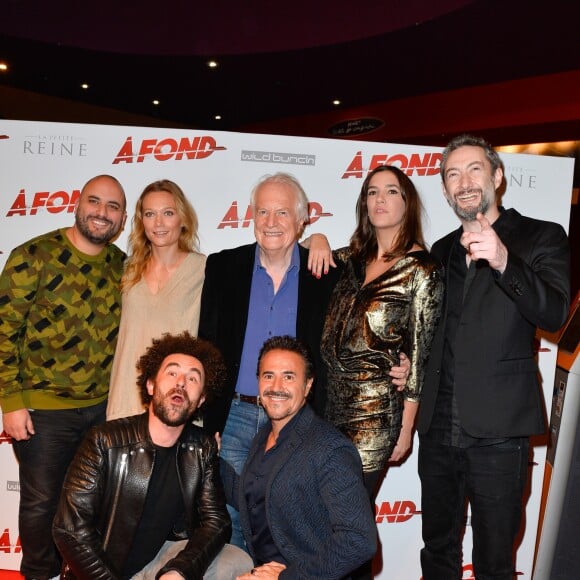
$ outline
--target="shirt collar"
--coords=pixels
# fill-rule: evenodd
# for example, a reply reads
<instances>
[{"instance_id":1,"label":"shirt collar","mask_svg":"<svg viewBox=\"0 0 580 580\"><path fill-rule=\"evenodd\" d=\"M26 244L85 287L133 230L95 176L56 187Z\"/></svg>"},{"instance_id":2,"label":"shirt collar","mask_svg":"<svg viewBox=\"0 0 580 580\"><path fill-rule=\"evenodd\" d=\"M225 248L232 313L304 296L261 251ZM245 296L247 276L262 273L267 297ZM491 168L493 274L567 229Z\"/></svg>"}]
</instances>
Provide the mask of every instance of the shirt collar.
<instances>
[{"instance_id":1,"label":"shirt collar","mask_svg":"<svg viewBox=\"0 0 580 580\"><path fill-rule=\"evenodd\" d=\"M292 251L291 260L287 272L289 272L295 269L298 270L300 266L300 257L299 246L297 242L295 242ZM253 271L254 273L260 269L264 269L261 264L260 257L260 248L258 244L256 244Z\"/></svg>"},{"instance_id":2,"label":"shirt collar","mask_svg":"<svg viewBox=\"0 0 580 580\"><path fill-rule=\"evenodd\" d=\"M296 414L282 429L279 434L274 447L278 447L291 437L290 436L293 431L295 425L303 413L306 406L308 403L307 401ZM271 433L271 427L270 430Z\"/></svg>"}]
</instances>

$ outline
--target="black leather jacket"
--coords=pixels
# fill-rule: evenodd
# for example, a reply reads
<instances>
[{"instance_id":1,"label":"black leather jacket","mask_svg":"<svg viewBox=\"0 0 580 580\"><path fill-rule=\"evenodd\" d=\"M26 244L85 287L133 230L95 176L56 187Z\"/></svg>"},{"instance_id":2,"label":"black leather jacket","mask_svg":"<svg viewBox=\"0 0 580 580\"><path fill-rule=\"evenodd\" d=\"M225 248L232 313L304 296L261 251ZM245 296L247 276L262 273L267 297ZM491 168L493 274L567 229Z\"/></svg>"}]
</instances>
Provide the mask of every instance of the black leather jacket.
<instances>
[{"instance_id":1,"label":"black leather jacket","mask_svg":"<svg viewBox=\"0 0 580 580\"><path fill-rule=\"evenodd\" d=\"M82 579L112 579L120 577L141 515L155 458L155 449L148 432L148 413L110 422L90 430L67 474L53 528L54 539L72 573ZM216 442L199 428L188 423L180 437L176 455L178 475L184 499L188 542L185 548L160 571L158 575L175 569L187 579L201 579L206 569L230 537L231 525L227 511L220 476Z\"/></svg>"}]
</instances>

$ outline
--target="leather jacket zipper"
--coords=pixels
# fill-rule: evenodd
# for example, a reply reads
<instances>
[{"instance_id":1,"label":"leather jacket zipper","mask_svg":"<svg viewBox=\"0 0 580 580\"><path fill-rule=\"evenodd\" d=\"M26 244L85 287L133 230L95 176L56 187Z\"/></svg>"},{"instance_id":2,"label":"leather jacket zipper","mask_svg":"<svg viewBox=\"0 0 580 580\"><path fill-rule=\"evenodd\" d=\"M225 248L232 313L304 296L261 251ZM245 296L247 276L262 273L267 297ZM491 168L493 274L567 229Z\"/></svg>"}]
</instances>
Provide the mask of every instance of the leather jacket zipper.
<instances>
[{"instance_id":1,"label":"leather jacket zipper","mask_svg":"<svg viewBox=\"0 0 580 580\"><path fill-rule=\"evenodd\" d=\"M112 507L103 542L103 551L106 552L108 545L118 505L122 484L124 480L127 469L127 461L128 453L122 453L119 468L119 473L116 487L113 499Z\"/></svg>"}]
</instances>

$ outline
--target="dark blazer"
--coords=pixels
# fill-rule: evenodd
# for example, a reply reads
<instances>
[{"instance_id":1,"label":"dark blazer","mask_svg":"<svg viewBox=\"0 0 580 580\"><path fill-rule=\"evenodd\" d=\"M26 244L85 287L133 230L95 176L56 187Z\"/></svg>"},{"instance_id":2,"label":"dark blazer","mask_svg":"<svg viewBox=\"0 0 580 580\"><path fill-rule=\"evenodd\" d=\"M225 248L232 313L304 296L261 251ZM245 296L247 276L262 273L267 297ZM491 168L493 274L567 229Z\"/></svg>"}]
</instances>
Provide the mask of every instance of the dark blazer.
<instances>
[{"instance_id":1,"label":"dark blazer","mask_svg":"<svg viewBox=\"0 0 580 580\"><path fill-rule=\"evenodd\" d=\"M290 439L286 440L269 475L266 496L266 512L272 537L278 549L289 565L280 575L280 579L314 579L329 580L341 578L373 557L376 550L376 528L370 502L363 483L360 457L353 444L335 428L315 414L308 404L291 427ZM245 493L247 473L245 467L239 477L233 469L223 469L227 501L239 510L241 524L250 554L254 558L251 529ZM269 423L258 432L252 443L246 466L255 454L264 452L265 443L271 429Z\"/></svg>"},{"instance_id":2,"label":"dark blazer","mask_svg":"<svg viewBox=\"0 0 580 580\"><path fill-rule=\"evenodd\" d=\"M156 451L148 430L148 413L108 422L90 430L68 470L53 526L54 539L70 571L63 577L84 579L89 578L102 580L120 578L144 508L149 482L155 462ZM215 440L205 435L199 427L187 423L176 447L176 465L185 508L185 521L186 529L176 534L176 539L190 539L184 549L165 565L159 574L175 569L185 578L201 578L209 565L231 536L231 523L225 505L225 498L219 474L217 447Z\"/></svg>"},{"instance_id":3,"label":"dark blazer","mask_svg":"<svg viewBox=\"0 0 580 580\"><path fill-rule=\"evenodd\" d=\"M205 278L202 294L199 336L211 341L221 350L227 366L228 376L224 390L224 395L203 407L204 430L209 433L222 432L228 415L238 376L247 323L253 267L256 247L256 243L209 255L206 263ZM320 356L320 341L327 307L331 294L340 274L340 268L331 268L330 273L317 280L307 269L308 251L299 246L300 263L296 336L309 346L314 357L316 379L313 389L313 405L317 412L322 413L325 402L326 370Z\"/></svg>"},{"instance_id":4,"label":"dark blazer","mask_svg":"<svg viewBox=\"0 0 580 580\"><path fill-rule=\"evenodd\" d=\"M492 226L508 250L508 264L502 275L491 269L486 261L477 261L475 277L465 298L454 345L455 359L455 391L461 425L469 435L482 438L513 437L542 433L545 429L543 398L540 391L533 343L536 327L552 332L558 330L566 319L570 303L569 248L564 230L558 224L526 218L513 209L502 210L502 215ZM430 426L436 402L442 361L447 305L445 300L443 315L433 343L423 390L417 425L419 434L425 434ZM431 252L445 265L447 278L452 246L463 233L461 228L435 243Z\"/></svg>"}]
</instances>

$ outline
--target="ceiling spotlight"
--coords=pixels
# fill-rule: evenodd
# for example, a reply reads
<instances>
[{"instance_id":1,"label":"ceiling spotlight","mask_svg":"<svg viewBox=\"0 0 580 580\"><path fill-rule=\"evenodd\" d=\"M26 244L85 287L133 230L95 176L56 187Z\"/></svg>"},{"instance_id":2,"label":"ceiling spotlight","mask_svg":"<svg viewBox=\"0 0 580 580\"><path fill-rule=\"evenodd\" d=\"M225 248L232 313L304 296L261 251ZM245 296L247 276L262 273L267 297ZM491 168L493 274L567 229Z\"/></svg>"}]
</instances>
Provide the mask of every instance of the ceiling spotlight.
<instances>
[{"instance_id":1,"label":"ceiling spotlight","mask_svg":"<svg viewBox=\"0 0 580 580\"><path fill-rule=\"evenodd\" d=\"M6 63L2 62L0 62L0 71L7 71L8 69L8 65Z\"/></svg>"},{"instance_id":2,"label":"ceiling spotlight","mask_svg":"<svg viewBox=\"0 0 580 580\"><path fill-rule=\"evenodd\" d=\"M216 61L212 60L211 60L207 62L207 66L210 68L216 68L218 67L218 63Z\"/></svg>"},{"instance_id":3,"label":"ceiling spotlight","mask_svg":"<svg viewBox=\"0 0 580 580\"><path fill-rule=\"evenodd\" d=\"M341 101L338 99L334 99L332 102L333 105L337 106L341 104Z\"/></svg>"},{"instance_id":4,"label":"ceiling spotlight","mask_svg":"<svg viewBox=\"0 0 580 580\"><path fill-rule=\"evenodd\" d=\"M82 82L81 87L83 90L87 90L89 88L89 84L85 83L83 83Z\"/></svg>"},{"instance_id":5,"label":"ceiling spotlight","mask_svg":"<svg viewBox=\"0 0 580 580\"><path fill-rule=\"evenodd\" d=\"M160 103L160 101L156 99L155 98L152 102L153 105L158 106Z\"/></svg>"}]
</instances>

